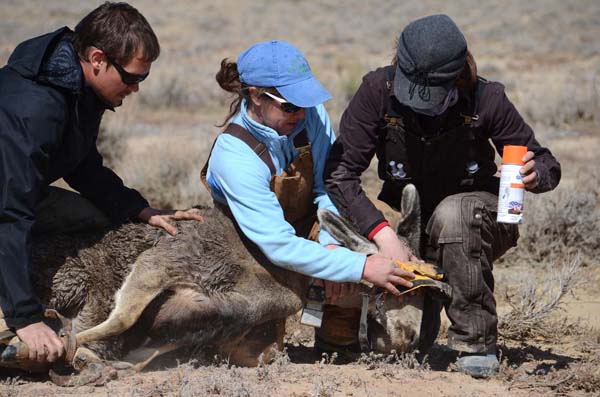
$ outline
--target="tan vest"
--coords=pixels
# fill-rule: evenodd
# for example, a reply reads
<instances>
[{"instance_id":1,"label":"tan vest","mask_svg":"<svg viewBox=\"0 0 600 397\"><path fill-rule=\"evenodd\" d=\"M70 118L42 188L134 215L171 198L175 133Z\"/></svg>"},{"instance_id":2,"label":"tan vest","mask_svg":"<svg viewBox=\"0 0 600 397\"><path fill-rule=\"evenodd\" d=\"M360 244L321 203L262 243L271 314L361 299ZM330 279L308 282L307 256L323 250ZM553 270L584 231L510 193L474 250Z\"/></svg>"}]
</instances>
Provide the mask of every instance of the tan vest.
<instances>
[{"instance_id":1,"label":"tan vest","mask_svg":"<svg viewBox=\"0 0 600 397\"><path fill-rule=\"evenodd\" d=\"M300 153L284 171L281 175L274 175L275 171L271 158L265 145L257 140L250 132L238 125L233 123L228 125L223 133L232 135L249 145L253 150L269 168L271 172L270 188L275 194L283 210L285 219L294 227L298 236L317 241L319 229L316 219L316 207L313 201L314 194L313 192L314 180L313 161L310 144L305 129L294 138L295 147ZM210 154L201 172L201 181L209 192L211 191L206 178Z\"/></svg>"}]
</instances>

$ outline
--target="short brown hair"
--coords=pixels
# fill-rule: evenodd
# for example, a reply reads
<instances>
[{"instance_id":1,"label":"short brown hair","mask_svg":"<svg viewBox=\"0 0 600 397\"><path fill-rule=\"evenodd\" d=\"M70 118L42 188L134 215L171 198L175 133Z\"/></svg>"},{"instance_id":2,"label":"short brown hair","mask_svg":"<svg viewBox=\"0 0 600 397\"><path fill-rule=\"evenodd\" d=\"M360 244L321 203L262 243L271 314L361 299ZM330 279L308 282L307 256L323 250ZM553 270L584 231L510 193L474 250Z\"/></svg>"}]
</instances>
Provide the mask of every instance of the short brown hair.
<instances>
[{"instance_id":1,"label":"short brown hair","mask_svg":"<svg viewBox=\"0 0 600 397\"><path fill-rule=\"evenodd\" d=\"M83 18L76 26L73 44L81 60L87 60L88 49L93 46L100 49L120 64L128 64L141 49L142 59L147 62L152 62L157 59L160 53L160 47L156 36L146 19L137 9L126 3L122 2L117 3L105 2Z\"/></svg>"}]
</instances>

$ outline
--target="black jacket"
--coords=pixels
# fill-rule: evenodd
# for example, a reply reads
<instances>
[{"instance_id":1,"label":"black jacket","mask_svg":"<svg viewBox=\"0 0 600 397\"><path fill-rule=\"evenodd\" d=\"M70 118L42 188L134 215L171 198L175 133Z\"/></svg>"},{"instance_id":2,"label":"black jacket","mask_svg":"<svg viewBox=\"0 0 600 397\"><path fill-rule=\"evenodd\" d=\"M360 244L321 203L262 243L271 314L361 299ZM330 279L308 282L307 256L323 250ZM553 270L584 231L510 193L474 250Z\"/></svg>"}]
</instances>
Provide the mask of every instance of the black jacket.
<instances>
[{"instance_id":1,"label":"black jacket","mask_svg":"<svg viewBox=\"0 0 600 397\"><path fill-rule=\"evenodd\" d=\"M127 188L114 172L103 166L103 160L96 147L96 142L102 115L108 107L85 82L80 62L71 42L73 33L66 27L53 32L21 43L13 52L6 66L0 69L0 304L5 320L10 327L19 328L39 320L42 308L32 288L30 273L31 259L31 231L36 219L35 208L37 203L44 198L49 184L61 178L92 202L116 224L135 216L149 204L137 191Z\"/></svg>"},{"instance_id":2,"label":"black jacket","mask_svg":"<svg viewBox=\"0 0 600 397\"><path fill-rule=\"evenodd\" d=\"M560 164L548 149L539 144L532 130L505 95L504 88L500 83L492 82L483 83L482 90L471 93L461 92L458 103L439 117L420 116L397 101L392 89L394 65L368 73L342 116L339 129L340 133L330 152L324 175L326 186L331 199L342 214L354 222L362 234L367 236L386 219L367 197L361 186L361 176L376 154L379 160L379 177L385 181L379 198L394 207L398 207L402 185L408 182L415 184L419 192L423 214L422 221L426 223L435 208L444 197L465 191L487 191L498 194L497 178L493 176L496 171L494 160L495 153L490 141L501 156L504 145L524 145L534 152L538 182L535 193L545 192L558 186L561 175ZM399 161L406 166L406 179L394 182L385 174L390 160ZM475 173L472 181L467 178L465 164L473 159L482 168Z\"/></svg>"}]
</instances>

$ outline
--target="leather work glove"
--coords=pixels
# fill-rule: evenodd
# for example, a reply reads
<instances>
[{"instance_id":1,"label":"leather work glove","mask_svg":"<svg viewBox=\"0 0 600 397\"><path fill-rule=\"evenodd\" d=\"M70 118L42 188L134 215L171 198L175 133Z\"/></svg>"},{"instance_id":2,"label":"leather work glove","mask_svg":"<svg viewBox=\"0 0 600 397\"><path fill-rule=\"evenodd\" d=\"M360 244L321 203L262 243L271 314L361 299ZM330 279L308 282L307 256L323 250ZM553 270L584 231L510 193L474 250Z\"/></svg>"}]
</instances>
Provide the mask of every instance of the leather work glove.
<instances>
[{"instance_id":1,"label":"leather work glove","mask_svg":"<svg viewBox=\"0 0 600 397\"><path fill-rule=\"evenodd\" d=\"M445 275L441 272L437 266L428 263L414 262L402 262L397 260L393 263L404 270L412 272L416 275L411 281L414 286L411 288L406 288L399 285L397 287L401 294L408 293L420 288L427 287L425 292L430 294L435 300L450 300L452 296L452 287L444 281Z\"/></svg>"},{"instance_id":2,"label":"leather work glove","mask_svg":"<svg viewBox=\"0 0 600 397\"><path fill-rule=\"evenodd\" d=\"M443 280L445 276L444 274L436 265L428 263L422 262L404 262L397 260L393 262L399 267L405 270L410 271L417 275L425 276L437 280Z\"/></svg>"}]
</instances>

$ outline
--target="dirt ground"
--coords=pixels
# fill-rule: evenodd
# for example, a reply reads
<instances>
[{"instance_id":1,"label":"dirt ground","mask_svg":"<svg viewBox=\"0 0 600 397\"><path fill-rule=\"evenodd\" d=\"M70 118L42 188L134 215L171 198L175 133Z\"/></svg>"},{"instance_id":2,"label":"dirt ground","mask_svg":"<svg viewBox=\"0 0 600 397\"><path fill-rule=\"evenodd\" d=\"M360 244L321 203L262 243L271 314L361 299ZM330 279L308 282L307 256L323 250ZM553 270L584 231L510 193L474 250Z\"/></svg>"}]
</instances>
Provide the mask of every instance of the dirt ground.
<instances>
[{"instance_id":1,"label":"dirt ground","mask_svg":"<svg viewBox=\"0 0 600 397\"><path fill-rule=\"evenodd\" d=\"M557 190L534 199L528 194L520 244L495 265L496 293L500 322L509 320L523 327L514 329L502 324L499 345L501 368L499 375L489 380L477 380L454 371L455 354L444 346L449 321L444 319L438 340L427 357L364 355L348 363L339 357L318 356L314 353L312 329L299 324L297 315L288 321L285 351L273 361L255 368L237 368L197 352L173 352L140 373L127 376L107 372L98 385L58 388L47 378L0 369L0 397L33 396L303 396L565 396L600 395L600 169L597 161L600 145L600 1L534 0L527 2L500 2L475 0L402 2L349 0L344 2L283 0L272 2L264 0L244 1L139 0L132 2L151 22L161 41L162 53L140 91L116 112L105 115L102 136L112 136L110 152L103 152L128 185L140 190L151 202L176 207L208 202L197 177L228 104L213 79L222 57L234 57L251 43L276 38L291 41L305 52L314 72L335 97L326 105L335 126L365 72L388 63L393 53L393 42L402 27L411 20L433 13L448 13L464 31L482 76L504 83L508 95L544 145L550 147L562 164L563 178ZM0 65L4 64L14 47L23 40L76 22L100 1L0 0ZM554 295L544 293L561 286L565 276L550 277L571 262L580 263L563 295L536 324L527 323L528 312L535 320ZM373 166L364 174L363 186L373 198L379 186ZM178 174L165 189L163 180Z\"/></svg>"},{"instance_id":2,"label":"dirt ground","mask_svg":"<svg viewBox=\"0 0 600 397\"><path fill-rule=\"evenodd\" d=\"M324 365L318 364L290 364L280 368L269 367L269 371L266 375L255 369L208 367L197 369L181 366L174 370L150 372L130 378L126 381L111 382L107 387L82 387L74 389L58 390L45 384L29 384L5 391L6 395L42 396L50 395L97 396L168 396L187 395L206 396L211 395L234 396L412 396L528 396L530 391L511 388L497 380L478 381L463 375L441 372L414 370L398 370L394 368L377 368L369 370L360 365Z\"/></svg>"}]
</instances>

